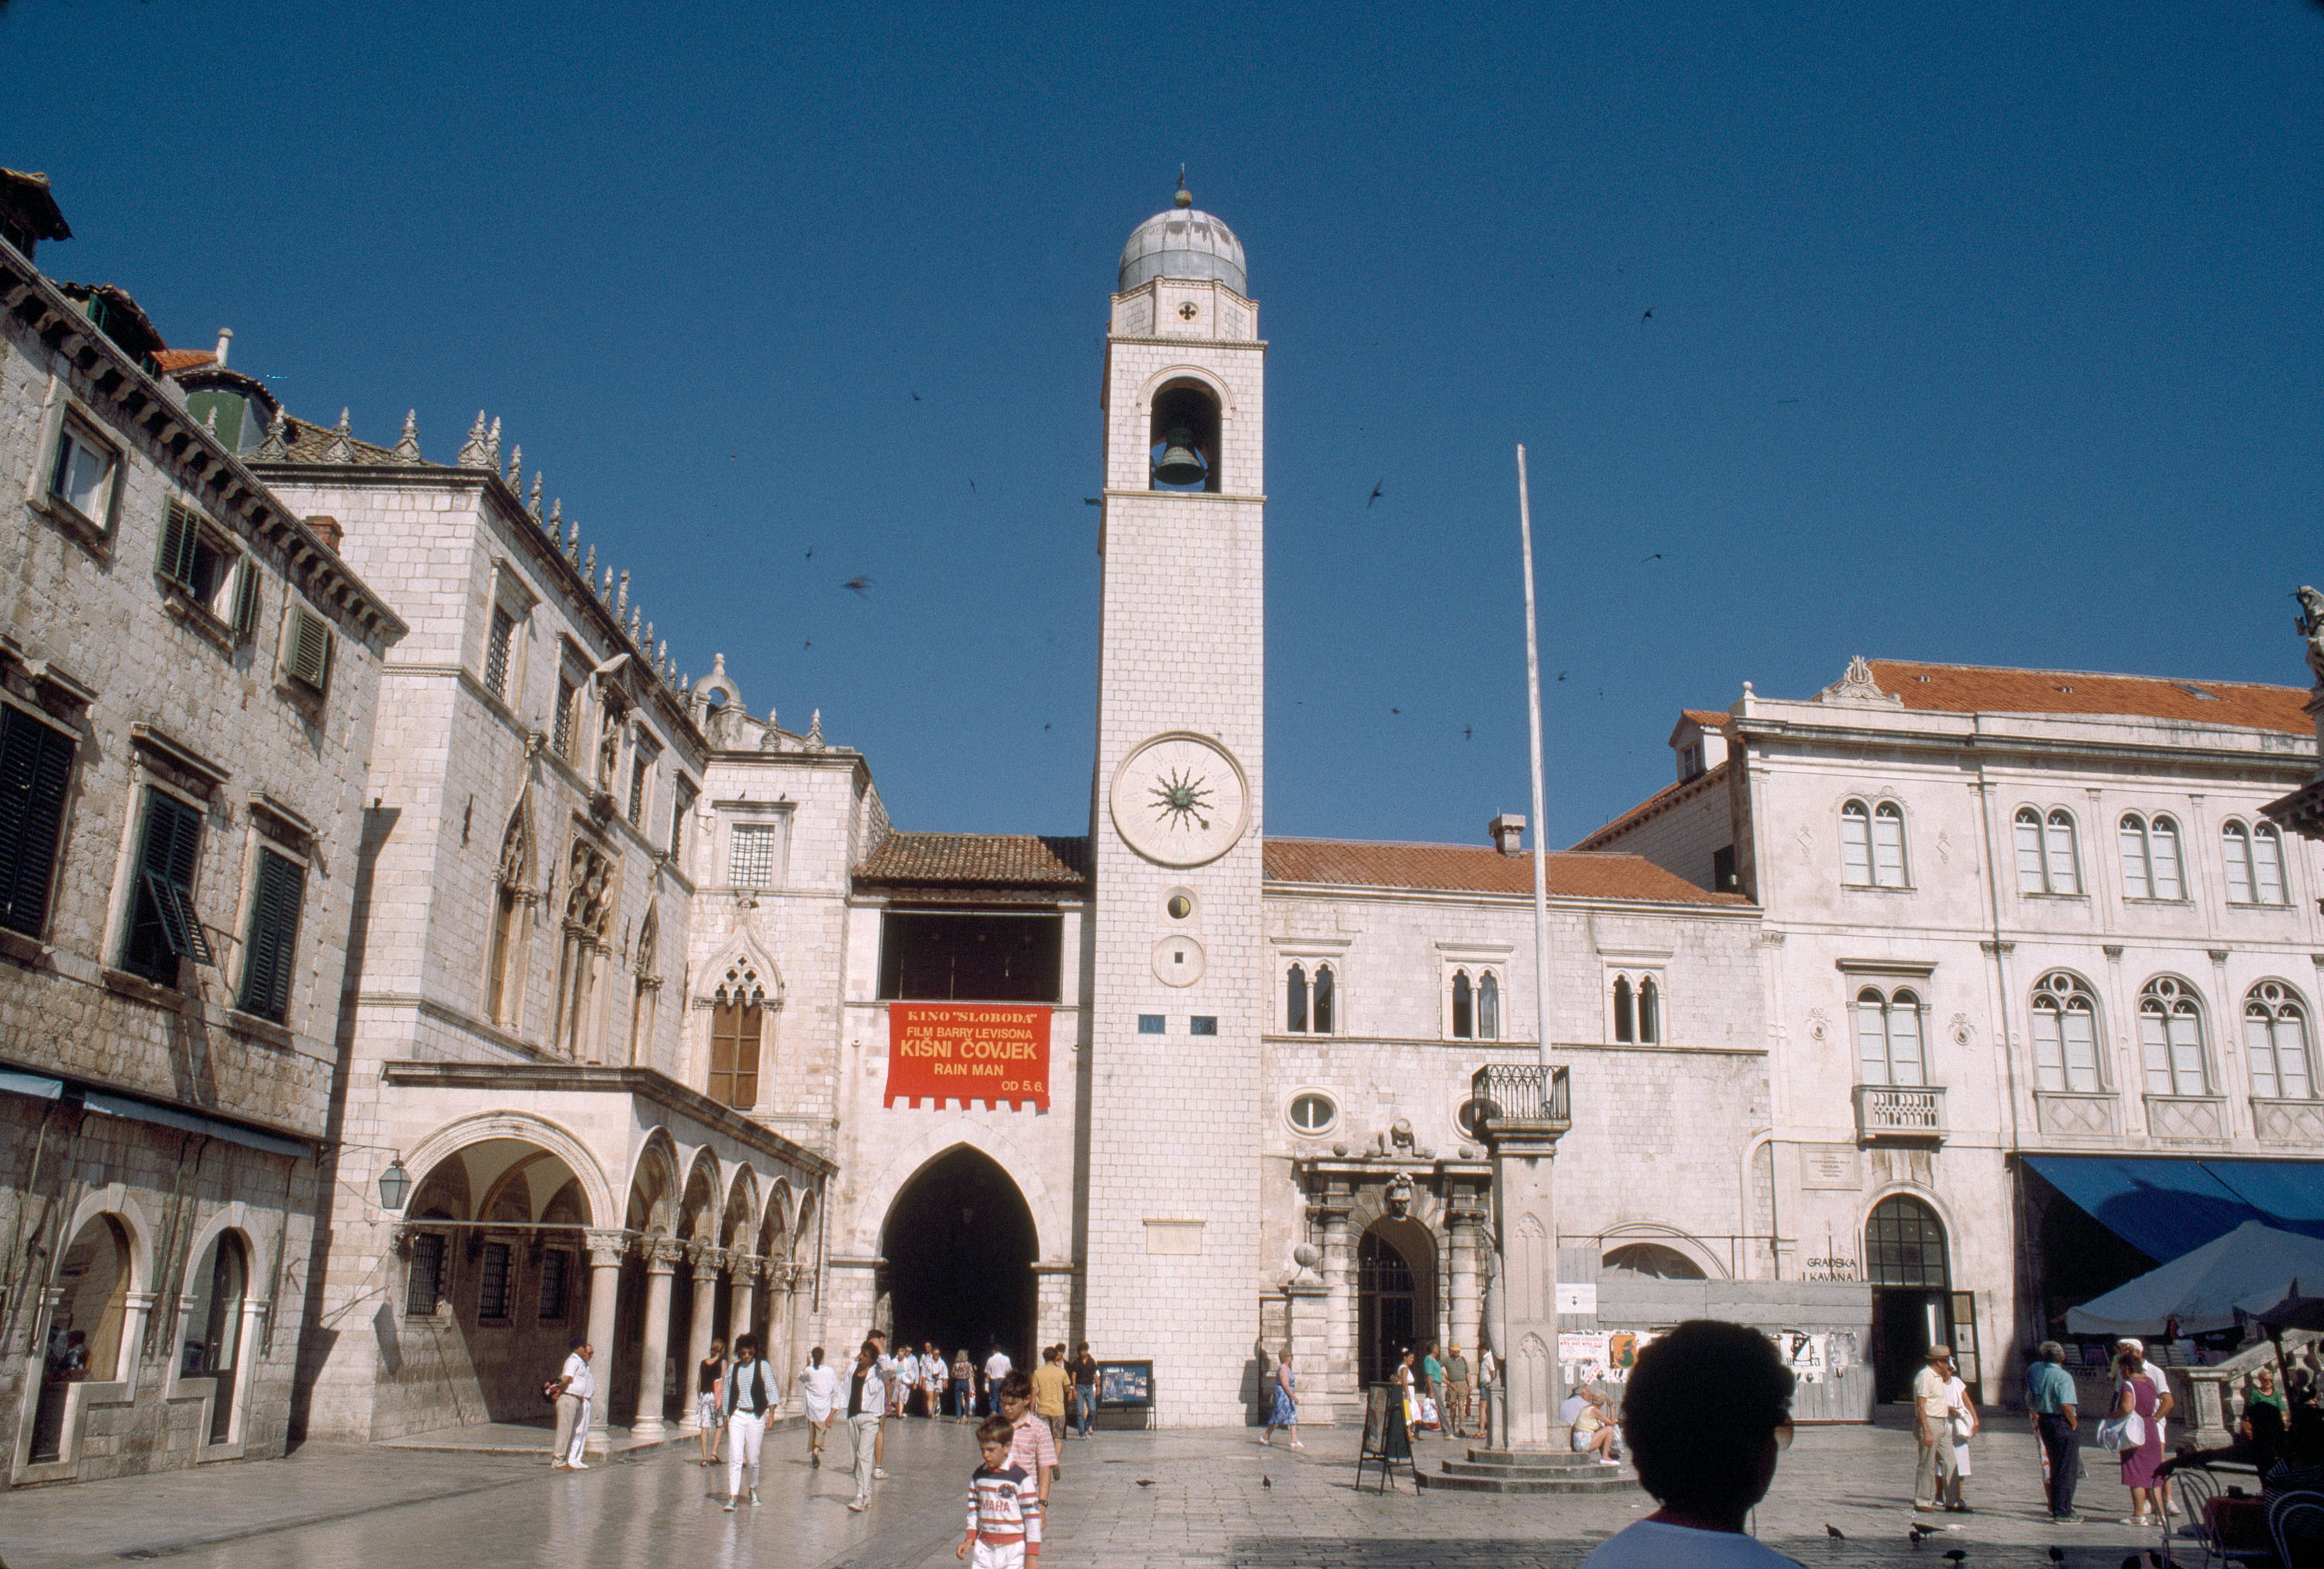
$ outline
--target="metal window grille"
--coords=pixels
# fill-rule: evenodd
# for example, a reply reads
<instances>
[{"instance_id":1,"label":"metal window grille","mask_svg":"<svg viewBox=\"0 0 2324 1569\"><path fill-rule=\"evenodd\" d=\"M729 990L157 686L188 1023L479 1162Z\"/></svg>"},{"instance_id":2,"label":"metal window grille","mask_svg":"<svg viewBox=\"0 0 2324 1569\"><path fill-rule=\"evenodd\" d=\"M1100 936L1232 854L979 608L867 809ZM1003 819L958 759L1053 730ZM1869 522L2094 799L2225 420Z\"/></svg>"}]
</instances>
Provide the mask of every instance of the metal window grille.
<instances>
[{"instance_id":1,"label":"metal window grille","mask_svg":"<svg viewBox=\"0 0 2324 1569\"><path fill-rule=\"evenodd\" d=\"M415 1236L411 1241L405 1306L407 1316L432 1316L435 1313L442 1278L446 1240L440 1234L424 1233Z\"/></svg>"},{"instance_id":2,"label":"metal window grille","mask_svg":"<svg viewBox=\"0 0 2324 1569\"><path fill-rule=\"evenodd\" d=\"M506 699L509 663L515 623L506 611L496 606L493 612L485 652L484 678L486 688L496 697Z\"/></svg>"},{"instance_id":3,"label":"metal window grille","mask_svg":"<svg viewBox=\"0 0 2324 1569\"><path fill-rule=\"evenodd\" d=\"M644 804L646 785L650 771L650 760L641 748L633 758L627 805L627 817L633 826L641 826Z\"/></svg>"},{"instance_id":4,"label":"metal window grille","mask_svg":"<svg viewBox=\"0 0 2324 1569\"><path fill-rule=\"evenodd\" d=\"M557 753L569 762L571 759L571 738L573 714L577 699L577 687L568 677L560 676L556 707L552 721L552 744Z\"/></svg>"},{"instance_id":5,"label":"metal window grille","mask_svg":"<svg viewBox=\"0 0 2324 1569\"><path fill-rule=\"evenodd\" d=\"M486 1320L503 1320L511 1315L512 1294L512 1249L509 1243L488 1241L483 1245L479 1278L478 1317Z\"/></svg>"},{"instance_id":6,"label":"metal window grille","mask_svg":"<svg viewBox=\"0 0 2324 1569\"><path fill-rule=\"evenodd\" d=\"M696 798L696 790L681 778L675 790L670 826L669 850L673 862L680 857L683 850L685 824Z\"/></svg>"},{"instance_id":7,"label":"metal window grille","mask_svg":"<svg viewBox=\"0 0 2324 1569\"><path fill-rule=\"evenodd\" d=\"M570 1254L561 1250L549 1250L542 1254L539 1318L543 1322L558 1322L566 1318L568 1308Z\"/></svg>"},{"instance_id":8,"label":"metal window grille","mask_svg":"<svg viewBox=\"0 0 2324 1569\"><path fill-rule=\"evenodd\" d=\"M737 824L732 831L730 883L741 887L770 887L774 882L778 830L774 825Z\"/></svg>"}]
</instances>

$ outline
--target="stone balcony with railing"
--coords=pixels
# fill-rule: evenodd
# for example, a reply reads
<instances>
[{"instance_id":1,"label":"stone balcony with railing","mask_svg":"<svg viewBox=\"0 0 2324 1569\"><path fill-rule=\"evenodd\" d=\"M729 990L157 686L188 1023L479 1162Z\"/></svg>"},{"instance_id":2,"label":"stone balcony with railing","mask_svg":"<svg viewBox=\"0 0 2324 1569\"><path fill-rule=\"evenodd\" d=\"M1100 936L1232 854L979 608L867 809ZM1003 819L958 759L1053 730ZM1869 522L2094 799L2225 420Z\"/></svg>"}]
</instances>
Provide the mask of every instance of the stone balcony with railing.
<instances>
[{"instance_id":1,"label":"stone balcony with railing","mask_svg":"<svg viewBox=\"0 0 2324 1569\"><path fill-rule=\"evenodd\" d=\"M1945 1109L1945 1089L1941 1086L1902 1086L1858 1084L1853 1091L1858 1142L1941 1142L1949 1134Z\"/></svg>"},{"instance_id":2,"label":"stone balcony with railing","mask_svg":"<svg viewBox=\"0 0 2324 1569\"><path fill-rule=\"evenodd\" d=\"M1511 1131L1559 1136L1572 1128L1568 1075L1566 1067L1504 1064L1481 1066L1472 1075L1471 1094L1474 1122L1480 1127L1493 1126Z\"/></svg>"}]
</instances>

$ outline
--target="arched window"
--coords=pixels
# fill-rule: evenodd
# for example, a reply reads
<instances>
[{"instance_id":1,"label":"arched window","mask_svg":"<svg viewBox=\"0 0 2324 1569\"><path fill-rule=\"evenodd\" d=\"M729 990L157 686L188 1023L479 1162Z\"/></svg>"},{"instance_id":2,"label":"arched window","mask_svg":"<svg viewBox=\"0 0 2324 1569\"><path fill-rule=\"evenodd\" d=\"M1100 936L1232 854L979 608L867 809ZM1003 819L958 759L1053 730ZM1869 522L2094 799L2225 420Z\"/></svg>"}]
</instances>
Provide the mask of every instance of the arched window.
<instances>
[{"instance_id":1,"label":"arched window","mask_svg":"<svg viewBox=\"0 0 2324 1569\"><path fill-rule=\"evenodd\" d=\"M1314 974L1312 1020L1313 1031L1317 1034L1327 1035L1333 1033L1335 1027L1335 976L1331 965L1319 964Z\"/></svg>"},{"instance_id":2,"label":"arched window","mask_svg":"<svg viewBox=\"0 0 2324 1569\"><path fill-rule=\"evenodd\" d=\"M2192 988L2171 977L2157 977L2142 991L2139 1005L2139 1028L2147 1093L2166 1095L2201 1095L2209 1093L2200 1001Z\"/></svg>"},{"instance_id":3,"label":"arched window","mask_svg":"<svg viewBox=\"0 0 2324 1569\"><path fill-rule=\"evenodd\" d=\"M2254 1095L2264 1098L2316 1099L2315 1080L2310 1063L2304 1007L2290 989L2278 982L2263 982L2247 994L2245 1010L2245 1038L2250 1059Z\"/></svg>"},{"instance_id":4,"label":"arched window","mask_svg":"<svg viewBox=\"0 0 2324 1569\"><path fill-rule=\"evenodd\" d=\"M2043 977L2035 988L2031 1007L2038 1089L2094 1093L2103 1088L2097 1040L2095 999L2080 980L2064 972L2055 972Z\"/></svg>"},{"instance_id":5,"label":"arched window","mask_svg":"<svg viewBox=\"0 0 2324 1569\"><path fill-rule=\"evenodd\" d=\"M1637 1278L1682 1280L1705 1280L1705 1271L1686 1255L1663 1243L1636 1242L1618 1247L1602 1255L1601 1269L1606 1273Z\"/></svg>"},{"instance_id":6,"label":"arched window","mask_svg":"<svg viewBox=\"0 0 2324 1569\"><path fill-rule=\"evenodd\" d=\"M1660 1038L1659 1008L1659 988L1655 979L1650 976L1641 979L1637 992L1638 1039L1641 1044L1658 1044Z\"/></svg>"},{"instance_id":7,"label":"arched window","mask_svg":"<svg viewBox=\"0 0 2324 1569\"><path fill-rule=\"evenodd\" d=\"M662 978L658 961L659 934L658 907L650 907L641 928L632 966L632 1004L631 1013L631 1035L628 1059L632 1066L652 1066L654 1029Z\"/></svg>"},{"instance_id":8,"label":"arched window","mask_svg":"<svg viewBox=\"0 0 2324 1569\"><path fill-rule=\"evenodd\" d=\"M2178 901L2185 897L2181 868L2179 829L2173 818L2164 815L2145 816L2130 812L2122 817L2119 827L2120 851L2126 897Z\"/></svg>"},{"instance_id":9,"label":"arched window","mask_svg":"<svg viewBox=\"0 0 2324 1569\"><path fill-rule=\"evenodd\" d=\"M1844 883L1853 886L1899 888L1906 887L1908 870L1905 852L1904 815L1898 803L1883 800L1872 806L1856 798L1842 803L1840 819Z\"/></svg>"},{"instance_id":10,"label":"arched window","mask_svg":"<svg viewBox=\"0 0 2324 1569\"><path fill-rule=\"evenodd\" d=\"M1472 1001L1472 985L1466 970L1455 970L1452 983L1452 1036L1456 1038L1473 1038L1475 1034Z\"/></svg>"},{"instance_id":11,"label":"arched window","mask_svg":"<svg viewBox=\"0 0 2324 1569\"><path fill-rule=\"evenodd\" d=\"M1950 1284L1947 1246L1942 1223L1928 1206L1916 1199L1900 1195L1880 1201L1867 1222L1865 1257L1867 1283L1875 1286L1947 1289Z\"/></svg>"},{"instance_id":12,"label":"arched window","mask_svg":"<svg viewBox=\"0 0 2324 1569\"><path fill-rule=\"evenodd\" d=\"M2251 826L2232 819L2222 827L2223 853L2230 903L2283 906L2287 901L2282 844L2277 828L2264 823Z\"/></svg>"},{"instance_id":13,"label":"arched window","mask_svg":"<svg viewBox=\"0 0 2324 1569\"><path fill-rule=\"evenodd\" d=\"M1216 494L1220 489L1220 446L1221 422L1219 406L1205 388L1182 383L1163 389L1153 401L1149 438L1149 488L1157 491Z\"/></svg>"},{"instance_id":14,"label":"arched window","mask_svg":"<svg viewBox=\"0 0 2324 1569\"><path fill-rule=\"evenodd\" d=\"M1482 974L1478 983L1478 1038L1490 1040L1499 1038L1499 992L1497 975L1489 971Z\"/></svg>"},{"instance_id":15,"label":"arched window","mask_svg":"<svg viewBox=\"0 0 2324 1569\"><path fill-rule=\"evenodd\" d=\"M1292 1033L1303 1033L1308 1029L1309 991L1304 966L1294 964L1287 971L1286 996L1286 1030Z\"/></svg>"},{"instance_id":16,"label":"arched window","mask_svg":"<svg viewBox=\"0 0 2324 1569\"><path fill-rule=\"evenodd\" d=\"M752 965L739 961L728 969L713 998L711 1061L707 1089L713 1100L745 1111L756 1106L765 1000L763 989Z\"/></svg>"},{"instance_id":17,"label":"arched window","mask_svg":"<svg viewBox=\"0 0 2324 1569\"><path fill-rule=\"evenodd\" d=\"M2019 808L2014 819L2021 893L2070 895L2080 894L2079 860L2074 819L2064 808L2052 808L2045 817L2040 809L2030 806Z\"/></svg>"},{"instance_id":18,"label":"arched window","mask_svg":"<svg viewBox=\"0 0 2324 1569\"><path fill-rule=\"evenodd\" d=\"M1636 1038L1634 1000L1632 989L1627 977L1617 975L1613 989L1614 1040L1618 1043L1633 1043Z\"/></svg>"},{"instance_id":19,"label":"arched window","mask_svg":"<svg viewBox=\"0 0 2324 1569\"><path fill-rule=\"evenodd\" d=\"M1921 1086L1927 1082L1923 1057L1919 1000L1914 992L1901 989L1886 997L1878 988L1864 987L1855 1000L1859 1055L1859 1083L1868 1085Z\"/></svg>"}]
</instances>

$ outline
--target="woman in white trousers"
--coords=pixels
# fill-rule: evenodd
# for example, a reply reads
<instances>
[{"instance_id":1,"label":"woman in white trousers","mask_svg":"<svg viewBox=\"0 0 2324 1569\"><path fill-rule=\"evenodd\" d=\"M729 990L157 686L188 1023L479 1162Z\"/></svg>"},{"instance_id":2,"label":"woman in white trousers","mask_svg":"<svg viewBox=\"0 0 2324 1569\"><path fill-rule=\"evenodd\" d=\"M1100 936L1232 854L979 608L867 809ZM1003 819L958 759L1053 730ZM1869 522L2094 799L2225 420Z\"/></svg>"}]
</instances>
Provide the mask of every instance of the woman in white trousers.
<instances>
[{"instance_id":1,"label":"woman in white trousers","mask_svg":"<svg viewBox=\"0 0 2324 1569\"><path fill-rule=\"evenodd\" d=\"M729 1444L728 1467L729 1490L724 1509L733 1513L742 1492L742 1478L746 1465L749 1472L749 1500L754 1507L760 1503L758 1493L760 1458L767 1417L779 1398L768 1365L760 1355L756 1337L745 1334L736 1341L736 1359L725 1376L724 1397Z\"/></svg>"}]
</instances>

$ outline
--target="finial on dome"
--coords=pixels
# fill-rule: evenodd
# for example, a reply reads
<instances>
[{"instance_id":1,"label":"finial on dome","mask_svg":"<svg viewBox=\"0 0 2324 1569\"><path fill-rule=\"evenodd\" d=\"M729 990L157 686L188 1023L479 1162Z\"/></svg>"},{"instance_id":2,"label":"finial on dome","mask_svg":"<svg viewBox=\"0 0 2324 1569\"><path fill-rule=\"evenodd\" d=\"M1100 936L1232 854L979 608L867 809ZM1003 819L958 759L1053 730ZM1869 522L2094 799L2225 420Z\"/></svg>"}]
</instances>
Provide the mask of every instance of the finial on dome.
<instances>
[{"instance_id":1,"label":"finial on dome","mask_svg":"<svg viewBox=\"0 0 2324 1569\"><path fill-rule=\"evenodd\" d=\"M1185 184L1185 166L1182 163L1176 192L1173 198L1175 207L1183 209L1192 207L1193 198Z\"/></svg>"}]
</instances>

